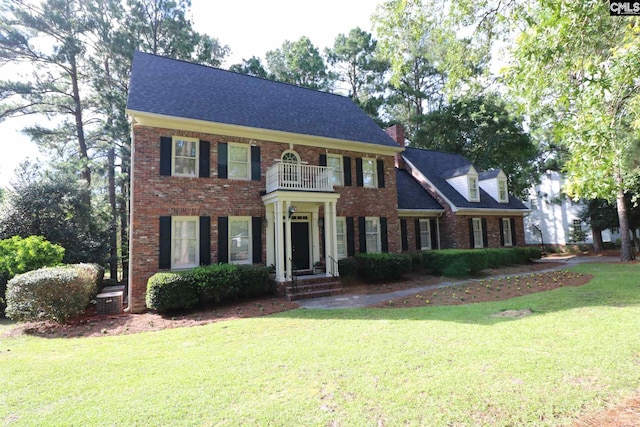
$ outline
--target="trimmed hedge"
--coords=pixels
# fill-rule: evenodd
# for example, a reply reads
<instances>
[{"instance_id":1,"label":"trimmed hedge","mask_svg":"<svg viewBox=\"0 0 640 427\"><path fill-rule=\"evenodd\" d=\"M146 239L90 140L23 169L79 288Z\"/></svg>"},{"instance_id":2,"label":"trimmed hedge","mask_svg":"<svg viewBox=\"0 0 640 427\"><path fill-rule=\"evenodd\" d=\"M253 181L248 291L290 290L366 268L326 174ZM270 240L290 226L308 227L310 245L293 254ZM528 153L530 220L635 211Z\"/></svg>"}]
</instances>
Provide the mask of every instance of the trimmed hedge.
<instances>
[{"instance_id":1,"label":"trimmed hedge","mask_svg":"<svg viewBox=\"0 0 640 427\"><path fill-rule=\"evenodd\" d=\"M151 309L161 312L190 308L196 305L212 302L217 303L222 301L235 299L239 297L246 298L268 295L270 291L268 272L268 267L248 265L218 264L214 265L197 267L191 270L179 272L169 272L157 273L150 278L147 283L146 306Z\"/></svg>"},{"instance_id":2,"label":"trimmed hedge","mask_svg":"<svg viewBox=\"0 0 640 427\"><path fill-rule=\"evenodd\" d=\"M339 274L341 278L353 278L357 277L358 273L358 263L357 259L353 257L343 258L338 261L338 268Z\"/></svg>"},{"instance_id":3,"label":"trimmed hedge","mask_svg":"<svg viewBox=\"0 0 640 427\"><path fill-rule=\"evenodd\" d=\"M476 273L487 268L497 268L503 266L515 264L525 264L529 262L533 259L540 259L542 254L539 248L531 247L518 247L516 248L486 249L451 249L422 252L422 258L423 266L429 269L435 274L440 274L446 276L462 276Z\"/></svg>"},{"instance_id":4,"label":"trimmed hedge","mask_svg":"<svg viewBox=\"0 0 640 427\"><path fill-rule=\"evenodd\" d=\"M62 322L81 315L97 291L101 268L90 264L78 264L58 267L47 267L32 271L16 276L7 283L7 316L16 321L52 320Z\"/></svg>"}]
</instances>

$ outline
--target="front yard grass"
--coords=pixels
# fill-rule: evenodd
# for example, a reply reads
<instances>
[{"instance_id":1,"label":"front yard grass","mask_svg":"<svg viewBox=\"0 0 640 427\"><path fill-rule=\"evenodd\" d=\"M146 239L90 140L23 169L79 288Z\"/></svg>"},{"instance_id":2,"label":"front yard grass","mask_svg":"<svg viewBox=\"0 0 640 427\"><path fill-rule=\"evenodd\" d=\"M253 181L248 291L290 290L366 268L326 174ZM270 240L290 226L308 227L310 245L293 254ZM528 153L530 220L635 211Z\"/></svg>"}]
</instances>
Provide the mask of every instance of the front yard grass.
<instances>
[{"instance_id":1,"label":"front yard grass","mask_svg":"<svg viewBox=\"0 0 640 427\"><path fill-rule=\"evenodd\" d=\"M203 326L113 337L52 339L24 336L0 340L0 425L104 425L327 426L394 426L398 425L459 426L553 426L570 424L575 418L637 393L640 387L640 264L583 264L571 270L594 275L593 281L583 286L565 288L492 303L399 309L295 310L268 317L235 320ZM531 315L516 319L491 317L500 311L530 309Z\"/></svg>"}]
</instances>

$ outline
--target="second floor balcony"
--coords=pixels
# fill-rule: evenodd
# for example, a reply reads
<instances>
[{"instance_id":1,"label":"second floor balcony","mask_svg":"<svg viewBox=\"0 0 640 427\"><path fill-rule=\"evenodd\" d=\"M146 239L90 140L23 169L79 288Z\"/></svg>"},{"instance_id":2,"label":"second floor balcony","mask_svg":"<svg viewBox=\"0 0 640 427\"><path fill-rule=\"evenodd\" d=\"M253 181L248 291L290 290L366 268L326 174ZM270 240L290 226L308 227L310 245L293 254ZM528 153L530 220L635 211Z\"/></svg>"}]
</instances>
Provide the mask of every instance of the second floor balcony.
<instances>
[{"instance_id":1,"label":"second floor balcony","mask_svg":"<svg viewBox=\"0 0 640 427\"><path fill-rule=\"evenodd\" d=\"M268 193L279 190L290 190L320 192L333 192L332 175L333 169L329 167L293 164L289 163L278 163L267 170L266 177L266 192Z\"/></svg>"}]
</instances>

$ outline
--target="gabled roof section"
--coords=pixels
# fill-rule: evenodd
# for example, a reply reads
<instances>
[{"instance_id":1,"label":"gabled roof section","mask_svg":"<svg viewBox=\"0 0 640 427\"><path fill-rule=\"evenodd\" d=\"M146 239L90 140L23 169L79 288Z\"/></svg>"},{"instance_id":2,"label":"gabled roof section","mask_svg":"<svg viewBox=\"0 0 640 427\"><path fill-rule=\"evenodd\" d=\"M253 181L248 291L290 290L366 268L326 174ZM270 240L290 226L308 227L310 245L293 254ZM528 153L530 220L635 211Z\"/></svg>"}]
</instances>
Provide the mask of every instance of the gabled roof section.
<instances>
[{"instance_id":1,"label":"gabled roof section","mask_svg":"<svg viewBox=\"0 0 640 427\"><path fill-rule=\"evenodd\" d=\"M442 172L442 177L446 179L448 179L468 174L472 168L474 169L472 165L470 163L467 165L462 166L446 171Z\"/></svg>"},{"instance_id":2,"label":"gabled roof section","mask_svg":"<svg viewBox=\"0 0 640 427\"><path fill-rule=\"evenodd\" d=\"M510 195L508 203L500 203L494 199L486 192L480 188L480 202L469 202L447 182L448 174L452 170L468 168L472 166L470 162L461 155L430 150L407 147L402 156L410 163L430 182L436 187L436 189L458 209L485 209L508 210L527 210L527 207L515 197Z\"/></svg>"},{"instance_id":3,"label":"gabled roof section","mask_svg":"<svg viewBox=\"0 0 640 427\"><path fill-rule=\"evenodd\" d=\"M396 169L396 177L398 200L398 209L417 210L423 210L444 211L443 207L412 177L408 171L400 169Z\"/></svg>"},{"instance_id":4,"label":"gabled roof section","mask_svg":"<svg viewBox=\"0 0 640 427\"><path fill-rule=\"evenodd\" d=\"M127 110L133 113L137 112L218 123L359 142L398 148L398 144L392 139L370 118L348 98L201 65L139 52L135 52L133 60Z\"/></svg>"},{"instance_id":5,"label":"gabled roof section","mask_svg":"<svg viewBox=\"0 0 640 427\"><path fill-rule=\"evenodd\" d=\"M484 171L479 173L479 180L483 181L484 180L493 179L498 177L502 171L500 170L502 169L491 169L493 170Z\"/></svg>"}]
</instances>

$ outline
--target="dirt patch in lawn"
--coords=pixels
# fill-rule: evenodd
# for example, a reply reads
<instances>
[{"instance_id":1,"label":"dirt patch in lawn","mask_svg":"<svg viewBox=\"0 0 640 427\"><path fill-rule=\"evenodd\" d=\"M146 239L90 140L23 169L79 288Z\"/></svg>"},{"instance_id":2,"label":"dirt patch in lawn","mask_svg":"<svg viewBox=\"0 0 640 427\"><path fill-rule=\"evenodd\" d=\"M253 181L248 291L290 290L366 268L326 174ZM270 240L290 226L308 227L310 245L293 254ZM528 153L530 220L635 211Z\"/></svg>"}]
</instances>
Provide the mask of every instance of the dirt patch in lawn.
<instances>
[{"instance_id":1,"label":"dirt patch in lawn","mask_svg":"<svg viewBox=\"0 0 640 427\"><path fill-rule=\"evenodd\" d=\"M453 305L504 300L534 293L556 289L562 287L584 285L592 279L591 275L576 273L563 270L548 272L540 272L523 275L509 275L497 278L489 277L451 286L421 292L414 295L386 300L370 307L379 308L414 307L429 305Z\"/></svg>"}]
</instances>

